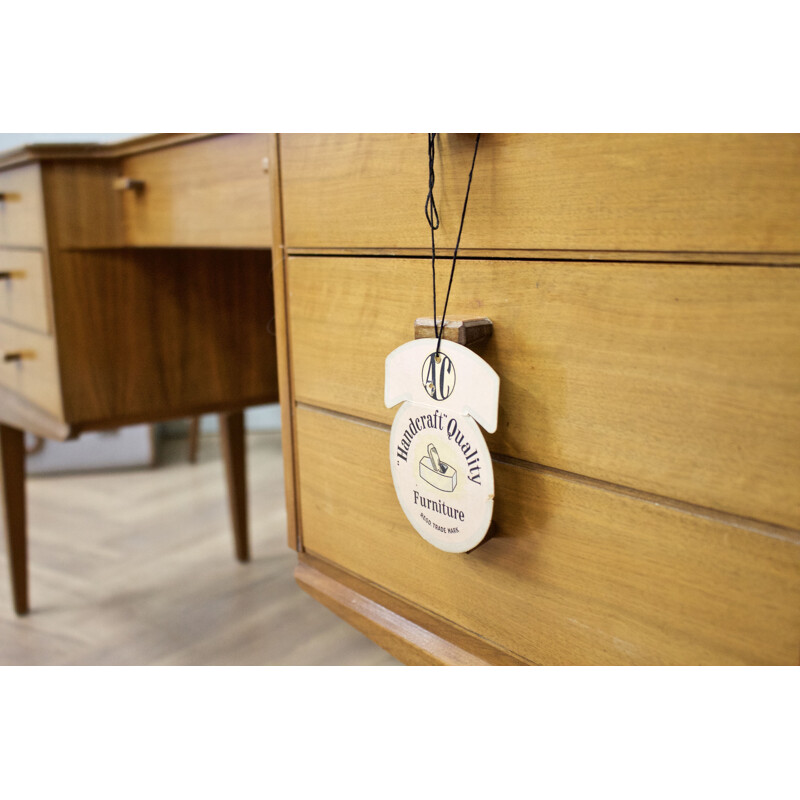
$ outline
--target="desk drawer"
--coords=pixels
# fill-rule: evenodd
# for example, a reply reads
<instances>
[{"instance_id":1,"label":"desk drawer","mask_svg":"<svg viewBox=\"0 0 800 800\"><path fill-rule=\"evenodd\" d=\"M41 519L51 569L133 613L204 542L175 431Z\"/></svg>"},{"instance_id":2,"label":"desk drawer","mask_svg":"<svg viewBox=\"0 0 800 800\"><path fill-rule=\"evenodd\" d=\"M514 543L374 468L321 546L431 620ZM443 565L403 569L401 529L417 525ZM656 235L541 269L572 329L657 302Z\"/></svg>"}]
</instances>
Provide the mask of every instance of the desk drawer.
<instances>
[{"instance_id":1,"label":"desk drawer","mask_svg":"<svg viewBox=\"0 0 800 800\"><path fill-rule=\"evenodd\" d=\"M50 324L49 305L47 300L44 255L41 251L7 250L0 249L0 318L44 332L50 332Z\"/></svg>"},{"instance_id":2,"label":"desk drawer","mask_svg":"<svg viewBox=\"0 0 800 800\"><path fill-rule=\"evenodd\" d=\"M780 536L599 487L552 471L494 462L496 497L492 536L469 554L445 554L425 542L408 523L396 499L389 470L389 431L320 411L300 408L297 413L297 451L303 542L306 552L327 560L456 625L534 663L554 664L796 664L800 611L800 536L788 533Z\"/></svg>"},{"instance_id":3,"label":"desk drawer","mask_svg":"<svg viewBox=\"0 0 800 800\"><path fill-rule=\"evenodd\" d=\"M461 248L492 249L800 254L800 134L486 134L481 137ZM422 212L428 185L426 134L280 134L285 240L288 248L430 248L430 232ZM435 192L441 218L437 246L454 246L474 145L473 134L441 134Z\"/></svg>"},{"instance_id":4,"label":"desk drawer","mask_svg":"<svg viewBox=\"0 0 800 800\"><path fill-rule=\"evenodd\" d=\"M0 172L0 239L0 246L35 247L44 247L46 243L43 198L39 165L37 164L18 167Z\"/></svg>"},{"instance_id":5,"label":"desk drawer","mask_svg":"<svg viewBox=\"0 0 800 800\"><path fill-rule=\"evenodd\" d=\"M459 264L450 305L453 314L490 317L494 323L494 336L477 351L500 374L500 407L497 433L487 438L491 452L774 523L800 529L800 271L796 268L622 263L576 263L475 260ZM384 361L389 352L413 337L414 316L430 316L430 264L424 259L293 257L287 263L288 313L292 337L292 378L297 401L389 425L397 410L383 408Z\"/></svg>"},{"instance_id":6,"label":"desk drawer","mask_svg":"<svg viewBox=\"0 0 800 800\"><path fill-rule=\"evenodd\" d=\"M52 337L0 322L0 384L22 396L38 407L60 418L62 414L62 407L55 344ZM6 356L19 353L19 360L5 361Z\"/></svg>"},{"instance_id":7,"label":"desk drawer","mask_svg":"<svg viewBox=\"0 0 800 800\"><path fill-rule=\"evenodd\" d=\"M271 247L270 179L262 161L268 156L268 137L264 134L234 134L191 142L129 157L123 160L122 170L125 177L144 182L141 190L125 190L123 203L127 243L137 246L246 247Z\"/></svg>"}]
</instances>

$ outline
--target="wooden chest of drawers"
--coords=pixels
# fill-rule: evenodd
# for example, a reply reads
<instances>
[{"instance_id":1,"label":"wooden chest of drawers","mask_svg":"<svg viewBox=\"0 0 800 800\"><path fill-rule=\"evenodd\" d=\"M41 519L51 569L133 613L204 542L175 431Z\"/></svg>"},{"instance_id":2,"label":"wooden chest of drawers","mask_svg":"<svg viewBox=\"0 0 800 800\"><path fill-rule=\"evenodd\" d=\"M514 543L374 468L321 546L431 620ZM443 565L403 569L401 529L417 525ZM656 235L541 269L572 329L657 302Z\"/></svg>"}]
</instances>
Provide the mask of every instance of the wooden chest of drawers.
<instances>
[{"instance_id":1,"label":"wooden chest of drawers","mask_svg":"<svg viewBox=\"0 0 800 800\"><path fill-rule=\"evenodd\" d=\"M495 462L496 503L490 538L468 555L443 554L421 539L408 524L395 497L389 466L388 429L396 411L383 408L384 357L413 336L414 319L431 314L430 235L423 213L428 167L425 135L280 135L276 188L283 257L276 279L292 546L300 550L297 578L307 590L408 663L678 664L797 663L800 652L800 244L800 137L779 135L485 135L481 139L449 314L491 318L494 336L475 350L501 375L499 426L487 440ZM436 165L443 277L449 267L474 141L473 135L443 135Z\"/></svg>"}]
</instances>

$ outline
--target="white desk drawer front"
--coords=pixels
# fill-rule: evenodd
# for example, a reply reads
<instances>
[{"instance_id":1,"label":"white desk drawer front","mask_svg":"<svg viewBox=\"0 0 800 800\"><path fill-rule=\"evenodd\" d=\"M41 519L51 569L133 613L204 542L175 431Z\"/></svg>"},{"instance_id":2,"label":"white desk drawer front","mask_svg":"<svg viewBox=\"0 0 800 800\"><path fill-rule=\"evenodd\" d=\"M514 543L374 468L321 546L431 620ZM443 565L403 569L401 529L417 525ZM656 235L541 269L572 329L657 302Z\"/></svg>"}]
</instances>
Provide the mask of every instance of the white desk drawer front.
<instances>
[{"instance_id":1,"label":"white desk drawer front","mask_svg":"<svg viewBox=\"0 0 800 800\"><path fill-rule=\"evenodd\" d=\"M45 263L43 251L8 250L0 249L0 319L10 321L48 334L51 330L49 308L46 291Z\"/></svg>"},{"instance_id":2,"label":"white desk drawer front","mask_svg":"<svg viewBox=\"0 0 800 800\"><path fill-rule=\"evenodd\" d=\"M59 417L63 416L55 344L52 337L0 322L0 385L14 391L35 405Z\"/></svg>"},{"instance_id":3,"label":"white desk drawer front","mask_svg":"<svg viewBox=\"0 0 800 800\"><path fill-rule=\"evenodd\" d=\"M23 247L44 247L46 243L42 190L39 166L36 164L19 167L0 172L0 245Z\"/></svg>"}]
</instances>

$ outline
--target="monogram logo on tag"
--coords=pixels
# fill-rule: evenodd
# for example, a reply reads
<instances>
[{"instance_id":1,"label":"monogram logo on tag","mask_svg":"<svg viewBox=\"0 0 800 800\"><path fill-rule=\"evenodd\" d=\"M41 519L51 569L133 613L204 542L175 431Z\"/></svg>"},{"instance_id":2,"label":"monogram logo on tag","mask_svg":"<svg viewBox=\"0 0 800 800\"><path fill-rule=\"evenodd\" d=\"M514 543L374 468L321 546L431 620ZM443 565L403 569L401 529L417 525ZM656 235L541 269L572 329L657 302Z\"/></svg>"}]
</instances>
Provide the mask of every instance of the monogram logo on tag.
<instances>
[{"instance_id":1,"label":"monogram logo on tag","mask_svg":"<svg viewBox=\"0 0 800 800\"><path fill-rule=\"evenodd\" d=\"M440 352L439 354L431 353L424 362L422 370L422 380L426 393L433 399L437 401L447 400L455 387L456 375L454 366L450 358Z\"/></svg>"}]
</instances>

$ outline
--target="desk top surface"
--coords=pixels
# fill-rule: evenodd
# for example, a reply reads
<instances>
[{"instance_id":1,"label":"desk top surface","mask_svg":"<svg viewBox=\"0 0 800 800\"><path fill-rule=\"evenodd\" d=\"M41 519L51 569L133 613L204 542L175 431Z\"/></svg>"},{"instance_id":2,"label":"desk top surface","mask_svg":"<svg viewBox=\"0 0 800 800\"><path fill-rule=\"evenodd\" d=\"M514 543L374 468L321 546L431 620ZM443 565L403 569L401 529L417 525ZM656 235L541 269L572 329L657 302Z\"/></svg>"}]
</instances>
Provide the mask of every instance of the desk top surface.
<instances>
[{"instance_id":1,"label":"desk top surface","mask_svg":"<svg viewBox=\"0 0 800 800\"><path fill-rule=\"evenodd\" d=\"M154 150L221 135L217 133L154 133L107 143L89 142L63 142L35 143L0 152L0 169L43 160L58 160L88 158L117 158L137 153Z\"/></svg>"}]
</instances>

